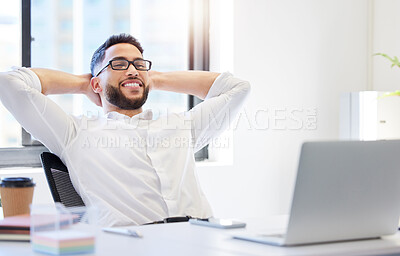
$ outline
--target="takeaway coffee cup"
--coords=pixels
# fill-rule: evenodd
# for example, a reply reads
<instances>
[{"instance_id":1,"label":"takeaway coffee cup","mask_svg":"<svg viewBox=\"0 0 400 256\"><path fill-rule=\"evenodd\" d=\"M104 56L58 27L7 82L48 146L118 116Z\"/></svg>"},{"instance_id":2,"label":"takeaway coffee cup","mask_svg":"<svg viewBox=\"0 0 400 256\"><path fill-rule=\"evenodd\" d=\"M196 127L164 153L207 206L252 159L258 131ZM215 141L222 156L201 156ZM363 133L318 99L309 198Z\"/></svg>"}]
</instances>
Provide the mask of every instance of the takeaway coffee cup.
<instances>
[{"instance_id":1,"label":"takeaway coffee cup","mask_svg":"<svg viewBox=\"0 0 400 256\"><path fill-rule=\"evenodd\" d=\"M30 213L30 209L29 207L32 202L35 183L33 182L32 178L22 177L5 177L0 179L0 185L1 205L2 203L4 217Z\"/></svg>"}]
</instances>

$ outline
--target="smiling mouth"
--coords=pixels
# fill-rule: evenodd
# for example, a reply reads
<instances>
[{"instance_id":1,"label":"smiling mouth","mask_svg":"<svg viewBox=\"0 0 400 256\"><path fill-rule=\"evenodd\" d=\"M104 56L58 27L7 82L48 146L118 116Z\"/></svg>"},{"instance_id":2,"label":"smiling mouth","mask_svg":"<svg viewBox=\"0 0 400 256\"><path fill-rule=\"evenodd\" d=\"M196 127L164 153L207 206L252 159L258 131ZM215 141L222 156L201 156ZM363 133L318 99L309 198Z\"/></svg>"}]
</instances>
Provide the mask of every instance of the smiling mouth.
<instances>
[{"instance_id":1,"label":"smiling mouth","mask_svg":"<svg viewBox=\"0 0 400 256\"><path fill-rule=\"evenodd\" d=\"M143 84L141 80L137 79L128 79L124 81L121 84L122 87L135 88L143 87Z\"/></svg>"},{"instance_id":2,"label":"smiling mouth","mask_svg":"<svg viewBox=\"0 0 400 256\"><path fill-rule=\"evenodd\" d=\"M122 85L124 87L137 88L141 87L141 84L139 83L133 82L129 82L131 83L126 83Z\"/></svg>"}]
</instances>

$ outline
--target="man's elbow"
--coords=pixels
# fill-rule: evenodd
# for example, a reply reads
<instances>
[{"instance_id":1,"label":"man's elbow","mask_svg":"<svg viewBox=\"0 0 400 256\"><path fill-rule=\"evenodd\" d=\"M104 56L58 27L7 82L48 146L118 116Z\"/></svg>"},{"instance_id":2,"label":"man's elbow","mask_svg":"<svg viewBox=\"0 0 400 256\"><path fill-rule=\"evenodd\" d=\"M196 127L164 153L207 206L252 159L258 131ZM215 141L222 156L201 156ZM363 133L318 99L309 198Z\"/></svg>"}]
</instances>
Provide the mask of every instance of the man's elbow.
<instances>
[{"instance_id":1,"label":"man's elbow","mask_svg":"<svg viewBox=\"0 0 400 256\"><path fill-rule=\"evenodd\" d=\"M251 86L249 82L248 81L244 81L243 85L242 85L247 94L249 94L251 90Z\"/></svg>"},{"instance_id":2,"label":"man's elbow","mask_svg":"<svg viewBox=\"0 0 400 256\"><path fill-rule=\"evenodd\" d=\"M248 98L246 97L250 94L251 90L251 86L249 82L247 81L242 81L239 86L241 94L242 94L244 98Z\"/></svg>"},{"instance_id":3,"label":"man's elbow","mask_svg":"<svg viewBox=\"0 0 400 256\"><path fill-rule=\"evenodd\" d=\"M24 81L22 77L18 75L17 71L9 71L7 72L0 72L0 86L4 88L4 87L8 87L15 83L16 83L19 81Z\"/></svg>"},{"instance_id":4,"label":"man's elbow","mask_svg":"<svg viewBox=\"0 0 400 256\"><path fill-rule=\"evenodd\" d=\"M8 82L10 78L9 76L10 76L8 72L0 72L0 86L5 86Z\"/></svg>"},{"instance_id":5,"label":"man's elbow","mask_svg":"<svg viewBox=\"0 0 400 256\"><path fill-rule=\"evenodd\" d=\"M13 87L13 82L15 79L15 77L10 73L12 72L0 72L0 101L5 98L3 97L9 97L8 92L10 91L14 91L15 89L14 85Z\"/></svg>"}]
</instances>

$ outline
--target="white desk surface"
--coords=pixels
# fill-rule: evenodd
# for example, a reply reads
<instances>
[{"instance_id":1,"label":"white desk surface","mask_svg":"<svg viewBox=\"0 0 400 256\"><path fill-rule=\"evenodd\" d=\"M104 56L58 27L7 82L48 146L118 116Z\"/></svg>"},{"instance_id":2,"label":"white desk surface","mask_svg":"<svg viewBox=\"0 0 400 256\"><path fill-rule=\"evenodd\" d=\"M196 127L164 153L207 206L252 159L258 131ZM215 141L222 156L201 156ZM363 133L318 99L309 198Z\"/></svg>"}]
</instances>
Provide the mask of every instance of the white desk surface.
<instances>
[{"instance_id":1,"label":"white desk surface","mask_svg":"<svg viewBox=\"0 0 400 256\"><path fill-rule=\"evenodd\" d=\"M231 255L239 255L243 256L258 255L380 255L400 253L400 233L380 239L376 239L359 241L290 247L278 247L262 244L232 239L230 234L241 232L245 229L225 230L217 229L193 225L186 222L177 223L163 224L134 227L134 229L139 231L143 234L143 238L137 238L102 232L99 228L96 239L96 255L182 255L201 256L216 255L220 256ZM15 256L20 255L42 255L32 251L29 242L0 242L0 255L11 255ZM247 230L258 230L265 225L274 228L280 220L272 218L268 221L261 222L248 222Z\"/></svg>"}]
</instances>

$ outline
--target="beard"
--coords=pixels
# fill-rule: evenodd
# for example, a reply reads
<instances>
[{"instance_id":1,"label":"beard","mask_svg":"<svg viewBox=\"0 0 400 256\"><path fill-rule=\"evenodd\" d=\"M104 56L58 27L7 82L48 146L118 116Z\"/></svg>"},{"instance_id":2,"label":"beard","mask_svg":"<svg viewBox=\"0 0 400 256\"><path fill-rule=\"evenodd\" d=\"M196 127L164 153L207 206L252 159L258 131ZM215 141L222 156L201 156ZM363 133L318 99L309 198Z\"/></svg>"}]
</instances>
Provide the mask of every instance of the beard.
<instances>
[{"instance_id":1,"label":"beard","mask_svg":"<svg viewBox=\"0 0 400 256\"><path fill-rule=\"evenodd\" d=\"M111 84L108 84L105 89L105 96L106 100L117 107L121 109L128 110L133 110L138 109L142 107L146 101L149 93L149 87L144 85L143 86L144 89L142 94L140 98L134 99L130 99L125 96L121 91L120 88L112 86Z\"/></svg>"}]
</instances>

